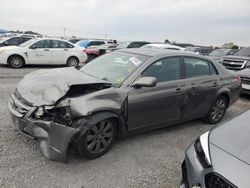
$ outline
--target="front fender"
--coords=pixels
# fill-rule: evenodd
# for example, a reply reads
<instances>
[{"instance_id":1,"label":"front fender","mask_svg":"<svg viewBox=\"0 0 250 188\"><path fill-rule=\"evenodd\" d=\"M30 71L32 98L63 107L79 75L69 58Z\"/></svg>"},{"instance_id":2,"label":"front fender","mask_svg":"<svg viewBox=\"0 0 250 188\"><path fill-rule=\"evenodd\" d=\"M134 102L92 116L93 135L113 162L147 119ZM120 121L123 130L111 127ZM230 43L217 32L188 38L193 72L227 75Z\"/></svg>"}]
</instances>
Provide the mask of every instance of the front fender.
<instances>
[{"instance_id":1,"label":"front fender","mask_svg":"<svg viewBox=\"0 0 250 188\"><path fill-rule=\"evenodd\" d=\"M114 112L106 111L101 111L103 112L98 112L90 116L84 117L82 117L76 120L72 123L72 127L76 128L80 130L79 133L74 136L72 140L76 143L78 143L80 140L81 136L83 136L90 128L90 127L103 120L110 118L114 118L116 119L118 124L117 125L119 135L120 137L121 133L125 130L125 120L123 116L121 115L115 114Z\"/></svg>"}]
</instances>

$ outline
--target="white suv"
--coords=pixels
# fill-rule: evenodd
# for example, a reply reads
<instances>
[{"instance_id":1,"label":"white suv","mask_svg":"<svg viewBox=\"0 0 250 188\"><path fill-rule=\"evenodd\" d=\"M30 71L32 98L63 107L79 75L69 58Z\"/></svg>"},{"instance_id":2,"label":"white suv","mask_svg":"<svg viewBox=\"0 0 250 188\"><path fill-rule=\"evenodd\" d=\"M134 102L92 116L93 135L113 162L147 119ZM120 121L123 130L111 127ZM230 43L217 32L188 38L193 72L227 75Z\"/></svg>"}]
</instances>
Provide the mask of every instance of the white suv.
<instances>
[{"instance_id":1,"label":"white suv","mask_svg":"<svg viewBox=\"0 0 250 188\"><path fill-rule=\"evenodd\" d=\"M0 64L7 64L13 68L20 68L27 64L64 64L68 66L72 66L76 67L79 63L83 63L87 61L87 56L83 47L75 46L71 43L67 41L59 39L41 38L43 39L33 39L26 42L18 46L0 47Z\"/></svg>"}]
</instances>

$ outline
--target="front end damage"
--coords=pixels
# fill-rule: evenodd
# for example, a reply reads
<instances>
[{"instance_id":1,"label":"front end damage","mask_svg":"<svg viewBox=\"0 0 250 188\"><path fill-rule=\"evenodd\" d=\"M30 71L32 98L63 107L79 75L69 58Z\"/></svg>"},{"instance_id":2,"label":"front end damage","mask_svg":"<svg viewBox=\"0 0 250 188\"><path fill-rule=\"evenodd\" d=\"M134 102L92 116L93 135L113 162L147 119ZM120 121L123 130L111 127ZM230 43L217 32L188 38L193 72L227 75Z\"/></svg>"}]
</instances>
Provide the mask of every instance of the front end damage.
<instances>
[{"instance_id":1,"label":"front end damage","mask_svg":"<svg viewBox=\"0 0 250 188\"><path fill-rule=\"evenodd\" d=\"M40 149L42 154L51 160L67 162L67 155L70 144L75 145L78 143L81 136L86 133L90 127L99 121L107 118L114 117L124 124L124 103L125 105L127 96L125 91L120 88L113 88L110 84L94 82L85 84L86 83L68 84L68 90L62 90L66 93L61 93L59 98L55 100L54 104L45 102L45 105L41 105L44 91L47 90L39 88L42 93L38 93L34 88L30 95L33 101L29 103L29 93L21 91L20 85L24 85L25 78L11 96L8 105L12 121L22 133L31 138L36 139L40 142ZM34 99L34 93L40 95L37 105ZM46 95L46 101L53 101L49 99L49 95ZM54 98L53 93L51 93L51 98ZM58 84L56 88L60 88Z\"/></svg>"}]
</instances>

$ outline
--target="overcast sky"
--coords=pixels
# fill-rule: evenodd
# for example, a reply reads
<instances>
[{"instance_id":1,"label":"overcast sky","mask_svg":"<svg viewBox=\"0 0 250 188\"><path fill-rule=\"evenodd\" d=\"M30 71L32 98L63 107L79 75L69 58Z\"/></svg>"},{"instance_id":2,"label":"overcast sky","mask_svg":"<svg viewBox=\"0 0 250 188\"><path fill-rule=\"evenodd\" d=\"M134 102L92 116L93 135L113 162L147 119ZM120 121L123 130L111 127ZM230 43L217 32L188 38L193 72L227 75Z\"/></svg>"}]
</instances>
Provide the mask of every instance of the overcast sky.
<instances>
[{"instance_id":1,"label":"overcast sky","mask_svg":"<svg viewBox=\"0 0 250 188\"><path fill-rule=\"evenodd\" d=\"M0 29L6 29L33 30L45 34L57 36L63 36L63 28L66 28L66 36L75 35L86 37L103 37L114 38L120 40L135 40L158 41L163 41L168 38L171 41L193 43L203 45L221 45L227 42L233 42L242 46L250 46L250 0L132 0L51 0L0 0Z\"/></svg>"}]
</instances>

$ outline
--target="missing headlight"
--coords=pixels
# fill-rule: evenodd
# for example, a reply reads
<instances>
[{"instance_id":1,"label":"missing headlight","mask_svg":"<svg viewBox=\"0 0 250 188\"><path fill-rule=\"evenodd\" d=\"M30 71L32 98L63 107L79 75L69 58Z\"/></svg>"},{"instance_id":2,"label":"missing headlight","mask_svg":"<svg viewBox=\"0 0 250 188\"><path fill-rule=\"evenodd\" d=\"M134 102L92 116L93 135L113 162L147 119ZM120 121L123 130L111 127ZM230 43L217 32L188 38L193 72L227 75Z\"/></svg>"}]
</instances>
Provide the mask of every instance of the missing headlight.
<instances>
[{"instance_id":1,"label":"missing headlight","mask_svg":"<svg viewBox=\"0 0 250 188\"><path fill-rule=\"evenodd\" d=\"M44 107L40 107L35 111L34 116L37 119L41 119L47 121L54 121L54 122L68 126L70 126L72 122L70 110L71 109L67 106L63 106L65 107L56 107L49 109L45 109Z\"/></svg>"}]
</instances>

